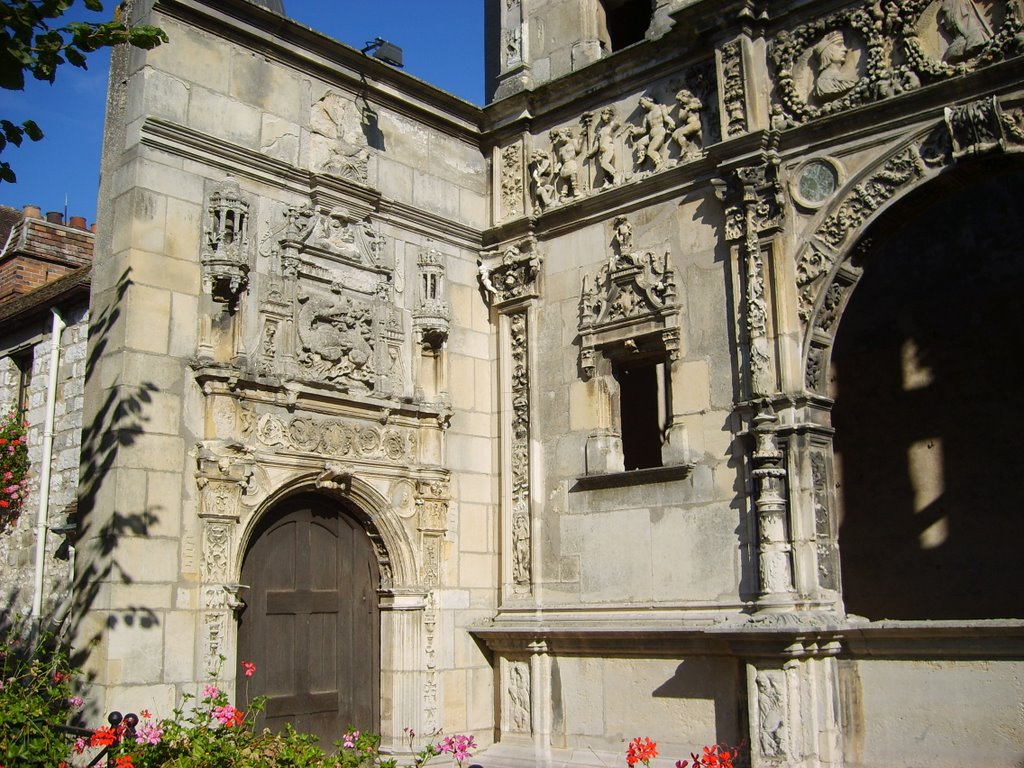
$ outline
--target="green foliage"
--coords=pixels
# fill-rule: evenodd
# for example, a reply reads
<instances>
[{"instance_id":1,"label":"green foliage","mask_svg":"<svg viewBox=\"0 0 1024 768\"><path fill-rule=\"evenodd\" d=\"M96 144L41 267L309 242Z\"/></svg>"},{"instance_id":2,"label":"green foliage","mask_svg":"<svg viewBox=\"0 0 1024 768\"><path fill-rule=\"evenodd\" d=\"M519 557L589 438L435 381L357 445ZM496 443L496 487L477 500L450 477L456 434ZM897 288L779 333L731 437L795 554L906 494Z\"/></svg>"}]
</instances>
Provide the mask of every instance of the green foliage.
<instances>
[{"instance_id":1,"label":"green foliage","mask_svg":"<svg viewBox=\"0 0 1024 768\"><path fill-rule=\"evenodd\" d=\"M39 80L53 82L59 66L65 63L87 69L86 55L101 48L124 43L144 49L151 49L169 40L160 28L146 25L131 26L117 18L109 22L71 22L58 27L50 24L62 17L74 4L76 0L0 0L0 89L23 90L27 73ZM0 123L0 153L9 143L19 147L25 137L37 142L43 135L37 124L29 119L19 125L3 119ZM0 162L0 182L13 182L17 179L8 162ZM81 0L88 11L103 12L103 6L99 0Z\"/></svg>"},{"instance_id":2,"label":"green foliage","mask_svg":"<svg viewBox=\"0 0 1024 768\"><path fill-rule=\"evenodd\" d=\"M67 657L63 652L42 641L24 644L18 640L16 631L11 631L0 643L0 766L58 766L68 755L69 738L50 726L65 724L72 711L71 686L72 674Z\"/></svg>"}]
</instances>

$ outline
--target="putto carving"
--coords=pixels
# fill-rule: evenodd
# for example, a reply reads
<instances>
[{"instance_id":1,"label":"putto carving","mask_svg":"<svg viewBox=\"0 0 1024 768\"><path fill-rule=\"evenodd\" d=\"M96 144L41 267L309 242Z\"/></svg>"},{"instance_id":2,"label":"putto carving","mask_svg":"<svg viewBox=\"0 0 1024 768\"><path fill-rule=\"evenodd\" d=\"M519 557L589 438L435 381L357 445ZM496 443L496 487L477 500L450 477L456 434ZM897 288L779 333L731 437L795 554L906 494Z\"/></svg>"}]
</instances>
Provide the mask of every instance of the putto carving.
<instances>
[{"instance_id":1,"label":"putto carving","mask_svg":"<svg viewBox=\"0 0 1024 768\"><path fill-rule=\"evenodd\" d=\"M555 188L554 166L551 153L543 149L536 149L531 153L529 166L531 185L531 194L536 208L541 212L557 203Z\"/></svg>"},{"instance_id":2,"label":"putto carving","mask_svg":"<svg viewBox=\"0 0 1024 768\"><path fill-rule=\"evenodd\" d=\"M644 111L640 125L630 127L629 135L633 141L635 157L639 170L643 171L645 162L650 161L652 173L659 171L666 159L667 147L667 140L676 126L675 121L671 116L669 108L656 102L650 96L642 96L639 100L639 106Z\"/></svg>"},{"instance_id":3,"label":"putto carving","mask_svg":"<svg viewBox=\"0 0 1024 768\"><path fill-rule=\"evenodd\" d=\"M703 147L703 133L700 115L704 103L686 88L676 92L675 99L678 106L678 124L672 134L672 139L678 147L680 162L700 155Z\"/></svg>"},{"instance_id":4,"label":"putto carving","mask_svg":"<svg viewBox=\"0 0 1024 768\"><path fill-rule=\"evenodd\" d=\"M425 348L438 349L448 338L450 318L450 308L446 298L444 255L435 249L428 249L420 252L417 259L420 280L419 305L413 313L413 324L420 336L420 341Z\"/></svg>"},{"instance_id":5,"label":"putto carving","mask_svg":"<svg viewBox=\"0 0 1024 768\"><path fill-rule=\"evenodd\" d=\"M595 123L591 113L584 113L582 120L590 138L590 148L585 157L594 160L594 189L616 185L622 182L622 176L617 155L616 140L621 127L616 115L616 110L612 105L601 110Z\"/></svg>"},{"instance_id":6,"label":"putto carving","mask_svg":"<svg viewBox=\"0 0 1024 768\"><path fill-rule=\"evenodd\" d=\"M552 176L555 200L564 203L572 200L581 194L579 156L582 146L581 139L576 134L572 127L559 128L548 133L551 144L551 155L553 162Z\"/></svg>"},{"instance_id":7,"label":"putto carving","mask_svg":"<svg viewBox=\"0 0 1024 768\"><path fill-rule=\"evenodd\" d=\"M247 287L250 267L249 218L249 205L236 181L228 180L215 188L207 198L206 219L200 257L204 290L217 301L232 304Z\"/></svg>"},{"instance_id":8,"label":"putto carving","mask_svg":"<svg viewBox=\"0 0 1024 768\"><path fill-rule=\"evenodd\" d=\"M489 302L499 305L519 299L532 297L539 294L538 280L543 259L537 248L537 241L531 237L516 243L509 244L500 249L483 251L478 262L478 277L485 296Z\"/></svg>"},{"instance_id":9,"label":"putto carving","mask_svg":"<svg viewBox=\"0 0 1024 768\"><path fill-rule=\"evenodd\" d=\"M314 170L344 179L365 184L368 177L368 162L370 154L367 138L368 121L355 103L335 92L329 92L313 105L310 124L312 132L312 161Z\"/></svg>"},{"instance_id":10,"label":"putto carving","mask_svg":"<svg viewBox=\"0 0 1024 768\"><path fill-rule=\"evenodd\" d=\"M615 218L612 226L611 253L607 261L593 278L584 275L581 289L579 331L581 335L581 366L585 375L593 376L596 349L605 345L651 334L658 335L673 361L678 357L678 338L675 332L675 319L678 313L674 276L667 251L661 258L652 251L637 250L634 245L632 225L625 216Z\"/></svg>"}]
</instances>

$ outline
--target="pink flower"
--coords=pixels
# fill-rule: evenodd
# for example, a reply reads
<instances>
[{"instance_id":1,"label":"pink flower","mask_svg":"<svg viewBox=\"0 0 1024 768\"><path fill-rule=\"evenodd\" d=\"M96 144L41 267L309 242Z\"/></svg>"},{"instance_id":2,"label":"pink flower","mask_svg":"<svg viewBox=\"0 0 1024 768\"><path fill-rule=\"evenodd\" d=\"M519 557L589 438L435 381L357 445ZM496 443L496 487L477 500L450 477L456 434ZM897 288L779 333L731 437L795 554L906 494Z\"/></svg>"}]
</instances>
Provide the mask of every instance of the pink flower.
<instances>
[{"instance_id":1,"label":"pink flower","mask_svg":"<svg viewBox=\"0 0 1024 768\"><path fill-rule=\"evenodd\" d=\"M203 700L211 700L216 698L219 694L219 690L216 686L211 684L208 684L203 687L202 696Z\"/></svg>"},{"instance_id":2,"label":"pink flower","mask_svg":"<svg viewBox=\"0 0 1024 768\"><path fill-rule=\"evenodd\" d=\"M247 661L242 661L241 664L245 677L252 677L256 671L256 666L253 662Z\"/></svg>"},{"instance_id":3,"label":"pink flower","mask_svg":"<svg viewBox=\"0 0 1024 768\"><path fill-rule=\"evenodd\" d=\"M144 722L136 726L136 736L135 740L137 744L144 744L155 745L160 743L163 735L163 729L158 723Z\"/></svg>"},{"instance_id":4,"label":"pink flower","mask_svg":"<svg viewBox=\"0 0 1024 768\"><path fill-rule=\"evenodd\" d=\"M239 725L243 722L244 716L242 712L232 705L227 705L215 707L212 712L212 716L225 727L231 727Z\"/></svg>"},{"instance_id":5,"label":"pink flower","mask_svg":"<svg viewBox=\"0 0 1024 768\"><path fill-rule=\"evenodd\" d=\"M81 754L85 750L88 745L88 740L83 737L78 737L75 741L73 749L76 754Z\"/></svg>"},{"instance_id":6,"label":"pink flower","mask_svg":"<svg viewBox=\"0 0 1024 768\"><path fill-rule=\"evenodd\" d=\"M84 700L80 697L74 696L70 698L69 697L68 702L71 707L76 709L81 708L84 704Z\"/></svg>"},{"instance_id":7,"label":"pink flower","mask_svg":"<svg viewBox=\"0 0 1024 768\"><path fill-rule=\"evenodd\" d=\"M471 757L471 750L477 747L475 739L472 735L458 735L446 737L437 745L437 750L441 753L451 753L460 766L465 759Z\"/></svg>"},{"instance_id":8,"label":"pink flower","mask_svg":"<svg viewBox=\"0 0 1024 768\"><path fill-rule=\"evenodd\" d=\"M343 746L346 748L354 748L356 740L358 740L361 734L360 730L350 732L346 732L343 736Z\"/></svg>"}]
</instances>

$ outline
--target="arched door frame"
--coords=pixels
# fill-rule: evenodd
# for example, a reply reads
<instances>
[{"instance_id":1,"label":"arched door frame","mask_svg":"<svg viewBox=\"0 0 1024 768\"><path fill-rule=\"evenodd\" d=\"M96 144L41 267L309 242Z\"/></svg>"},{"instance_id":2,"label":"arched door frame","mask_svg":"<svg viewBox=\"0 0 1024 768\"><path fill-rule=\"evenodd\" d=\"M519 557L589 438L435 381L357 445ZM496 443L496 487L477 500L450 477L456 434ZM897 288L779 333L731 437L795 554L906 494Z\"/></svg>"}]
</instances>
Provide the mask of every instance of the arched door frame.
<instances>
[{"instance_id":1,"label":"arched door frame","mask_svg":"<svg viewBox=\"0 0 1024 768\"><path fill-rule=\"evenodd\" d=\"M384 748L401 748L405 740L404 728L411 727L418 732L430 731L423 692L430 684L423 660L424 635L430 632L432 607L429 587L420 583L413 547L390 503L369 483L351 472L327 469L297 476L264 498L244 523L240 531L233 570L236 583L240 583L242 562L263 519L289 497L310 493L336 500L366 531L377 557L380 579L378 606L380 613L380 731ZM237 651L237 625L233 625L229 647Z\"/></svg>"}]
</instances>

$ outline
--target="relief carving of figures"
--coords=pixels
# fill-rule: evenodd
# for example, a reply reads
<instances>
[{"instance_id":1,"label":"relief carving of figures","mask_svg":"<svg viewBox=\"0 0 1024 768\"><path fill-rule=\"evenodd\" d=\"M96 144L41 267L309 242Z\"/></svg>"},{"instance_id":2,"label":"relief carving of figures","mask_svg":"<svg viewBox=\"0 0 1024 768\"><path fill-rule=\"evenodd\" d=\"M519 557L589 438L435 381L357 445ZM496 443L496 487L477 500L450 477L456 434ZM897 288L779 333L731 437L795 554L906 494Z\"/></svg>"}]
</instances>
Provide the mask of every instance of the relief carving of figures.
<instances>
[{"instance_id":1,"label":"relief carving of figures","mask_svg":"<svg viewBox=\"0 0 1024 768\"><path fill-rule=\"evenodd\" d=\"M676 93L675 97L678 107L678 127L672 132L672 139L678 147L680 161L700 155L703 145L703 135L700 115L703 105L700 99L687 89L682 89Z\"/></svg>"},{"instance_id":2,"label":"relief carving of figures","mask_svg":"<svg viewBox=\"0 0 1024 768\"><path fill-rule=\"evenodd\" d=\"M630 126L629 135L633 141L635 156L639 169L643 168L645 162L649 161L654 172L659 171L665 161L666 143L677 124L670 114L669 108L656 102L650 96L642 96L638 102L644 113L640 126Z\"/></svg>"},{"instance_id":3,"label":"relief carving of figures","mask_svg":"<svg viewBox=\"0 0 1024 768\"><path fill-rule=\"evenodd\" d=\"M310 123L312 133L312 160L313 170L364 184L368 177L368 163L370 155L364 118L355 103L334 92L329 92L313 105Z\"/></svg>"},{"instance_id":4,"label":"relief carving of figures","mask_svg":"<svg viewBox=\"0 0 1024 768\"><path fill-rule=\"evenodd\" d=\"M521 732L529 732L531 723L530 673L528 663L524 661L516 660L509 661L508 682L508 701L509 705L508 724L511 730Z\"/></svg>"},{"instance_id":5,"label":"relief carving of figures","mask_svg":"<svg viewBox=\"0 0 1024 768\"><path fill-rule=\"evenodd\" d=\"M555 205L558 199L555 190L555 173L551 153L545 150L537 149L531 153L529 166L531 183L531 193L536 207L542 211Z\"/></svg>"},{"instance_id":6,"label":"relief carving of figures","mask_svg":"<svg viewBox=\"0 0 1024 768\"><path fill-rule=\"evenodd\" d=\"M570 201L579 196L581 192L580 181L580 166L579 157L581 150L581 140L570 127L553 130L548 134L551 141L553 162L553 177L555 198L562 203Z\"/></svg>"},{"instance_id":7,"label":"relief carving of figures","mask_svg":"<svg viewBox=\"0 0 1024 768\"><path fill-rule=\"evenodd\" d=\"M983 14L975 0L942 0L938 15L941 27L951 38L949 45L943 55L943 62L956 63L974 57L988 42L993 36L990 20Z\"/></svg>"},{"instance_id":8,"label":"relief carving of figures","mask_svg":"<svg viewBox=\"0 0 1024 768\"><path fill-rule=\"evenodd\" d=\"M358 222L345 207L336 207L326 215L315 216L314 232L308 243L351 261L376 266L380 264L380 252L383 247L383 237L373 229L368 221Z\"/></svg>"},{"instance_id":9,"label":"relief carving of figures","mask_svg":"<svg viewBox=\"0 0 1024 768\"><path fill-rule=\"evenodd\" d=\"M787 733L785 711L785 679L782 672L759 671L756 677L759 745L762 756L771 758L785 756L787 749L786 739Z\"/></svg>"},{"instance_id":10,"label":"relief carving of figures","mask_svg":"<svg viewBox=\"0 0 1024 768\"><path fill-rule=\"evenodd\" d=\"M330 296L309 293L298 296L297 329L300 342L299 362L318 379L335 383L345 383L368 389L372 389L376 372L373 346L377 341L374 334L372 311L369 303L355 299L345 294L339 285L333 284Z\"/></svg>"},{"instance_id":11,"label":"relief carving of figures","mask_svg":"<svg viewBox=\"0 0 1024 768\"><path fill-rule=\"evenodd\" d=\"M746 132L748 128L746 114L744 78L742 69L741 44L738 40L723 46L721 54L721 63L723 82L723 102L726 118L726 137L733 137Z\"/></svg>"},{"instance_id":12,"label":"relief carving of figures","mask_svg":"<svg viewBox=\"0 0 1024 768\"><path fill-rule=\"evenodd\" d=\"M594 126L589 150L586 159L594 159L595 169L595 189L619 184L622 179L620 171L617 166L616 147L616 138L621 126L617 119L614 106L608 106L601 110L600 114ZM585 126L589 125L592 119L592 113L584 113L583 122Z\"/></svg>"}]
</instances>

